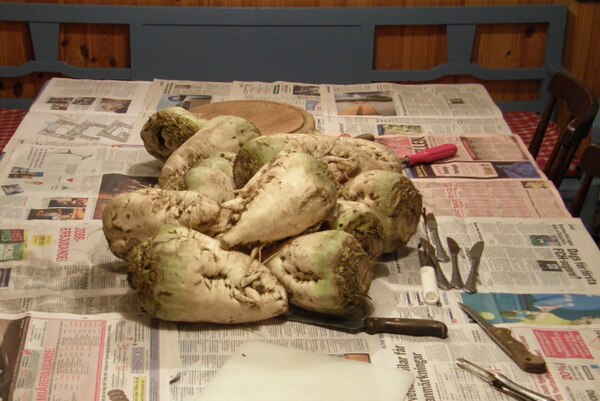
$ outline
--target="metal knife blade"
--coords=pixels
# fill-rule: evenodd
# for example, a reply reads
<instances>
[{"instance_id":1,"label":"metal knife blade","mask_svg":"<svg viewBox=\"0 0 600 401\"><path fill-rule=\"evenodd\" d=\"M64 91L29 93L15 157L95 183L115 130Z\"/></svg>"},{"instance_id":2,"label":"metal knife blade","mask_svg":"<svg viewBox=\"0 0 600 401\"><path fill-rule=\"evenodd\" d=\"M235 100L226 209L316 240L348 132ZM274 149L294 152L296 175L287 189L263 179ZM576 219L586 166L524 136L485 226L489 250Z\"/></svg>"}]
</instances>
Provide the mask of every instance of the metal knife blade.
<instances>
[{"instance_id":1,"label":"metal knife blade","mask_svg":"<svg viewBox=\"0 0 600 401\"><path fill-rule=\"evenodd\" d=\"M451 290L452 288L439 264L437 260L433 255L436 252L432 244L424 238L420 238L420 244L426 251L429 254L431 262L435 271L438 285L439 288L443 290Z\"/></svg>"},{"instance_id":2,"label":"metal knife blade","mask_svg":"<svg viewBox=\"0 0 600 401\"><path fill-rule=\"evenodd\" d=\"M469 275L465 283L464 288L465 292L470 293L477 293L477 280L480 261L484 247L484 241L479 241L474 244L468 252L469 258L471 262L471 266Z\"/></svg>"},{"instance_id":3,"label":"metal knife blade","mask_svg":"<svg viewBox=\"0 0 600 401\"><path fill-rule=\"evenodd\" d=\"M460 247L454 239L447 237L448 248L450 252L450 256L452 265L452 276L450 282L451 286L456 289L460 289L464 287L464 284L461 277L460 272L458 265L458 255L460 251Z\"/></svg>"},{"instance_id":4,"label":"metal knife blade","mask_svg":"<svg viewBox=\"0 0 600 401\"><path fill-rule=\"evenodd\" d=\"M512 332L506 328L497 327L491 324L476 311L463 303L459 303L460 308L471 317L475 322L479 324L495 343L523 370L530 373L543 373L547 371L546 363L543 358L530 352L519 340L512 336Z\"/></svg>"},{"instance_id":5,"label":"metal knife blade","mask_svg":"<svg viewBox=\"0 0 600 401\"><path fill-rule=\"evenodd\" d=\"M446 325L442 322L434 320L422 319L394 318L371 317L352 319L354 318L340 318L303 310L296 307L290 307L288 313L284 316L287 320L299 322L352 333L365 332L369 334L384 333L400 334L414 336L429 336L441 338L446 338L448 330Z\"/></svg>"},{"instance_id":6,"label":"metal knife blade","mask_svg":"<svg viewBox=\"0 0 600 401\"><path fill-rule=\"evenodd\" d=\"M434 213L428 213L426 221L428 229L431 235L431 238L434 243L435 248L436 252L436 256L440 261L445 262L451 261L443 247L441 241L438 230L438 225Z\"/></svg>"}]
</instances>

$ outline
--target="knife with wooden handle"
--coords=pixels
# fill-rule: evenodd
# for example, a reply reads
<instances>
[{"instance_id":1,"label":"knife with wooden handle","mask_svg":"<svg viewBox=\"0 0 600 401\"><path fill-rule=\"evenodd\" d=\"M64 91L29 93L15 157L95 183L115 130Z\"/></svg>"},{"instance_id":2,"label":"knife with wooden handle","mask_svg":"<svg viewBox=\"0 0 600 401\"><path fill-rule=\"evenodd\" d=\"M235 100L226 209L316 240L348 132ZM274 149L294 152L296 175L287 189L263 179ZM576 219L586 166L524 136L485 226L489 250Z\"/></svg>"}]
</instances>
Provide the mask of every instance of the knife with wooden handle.
<instances>
[{"instance_id":1,"label":"knife with wooden handle","mask_svg":"<svg viewBox=\"0 0 600 401\"><path fill-rule=\"evenodd\" d=\"M424 319L400 318L367 317L365 318L342 318L325 315L314 312L303 310L296 307L290 307L290 309L284 317L290 321L294 321L352 333L366 332L368 334L386 333L407 335L414 336L429 336L441 338L446 338L448 334L447 326L442 322L434 320Z\"/></svg>"}]
</instances>

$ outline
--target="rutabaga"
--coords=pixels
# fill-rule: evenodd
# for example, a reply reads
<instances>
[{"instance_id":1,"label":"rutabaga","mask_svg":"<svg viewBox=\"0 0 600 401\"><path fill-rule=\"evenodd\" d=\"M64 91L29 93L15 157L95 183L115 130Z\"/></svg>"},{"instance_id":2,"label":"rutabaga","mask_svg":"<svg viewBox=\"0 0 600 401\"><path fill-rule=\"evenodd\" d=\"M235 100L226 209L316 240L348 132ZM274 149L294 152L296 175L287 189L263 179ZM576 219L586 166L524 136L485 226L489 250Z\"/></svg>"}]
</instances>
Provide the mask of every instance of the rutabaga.
<instances>
[{"instance_id":1,"label":"rutabaga","mask_svg":"<svg viewBox=\"0 0 600 401\"><path fill-rule=\"evenodd\" d=\"M262 246L273 242L300 234L323 221L335 209L337 198L337 191L331 176L324 163L304 153L281 152L275 159L261 168L258 172L237 194L235 198L222 204L222 209L230 211L229 221L225 223L225 227L219 237L223 248Z\"/></svg>"},{"instance_id":2,"label":"rutabaga","mask_svg":"<svg viewBox=\"0 0 600 401\"><path fill-rule=\"evenodd\" d=\"M217 240L184 227L164 226L159 231L156 236L145 241L133 249L128 260L130 284L137 292L142 306L150 315L164 320L182 322L208 322L229 324L260 321L287 312L287 292L265 266L258 261L243 253L221 249Z\"/></svg>"},{"instance_id":3,"label":"rutabaga","mask_svg":"<svg viewBox=\"0 0 600 401\"><path fill-rule=\"evenodd\" d=\"M184 179L187 190L200 193L214 200L219 204L234 197L234 186L233 179L221 170L201 165L188 170L185 174Z\"/></svg>"},{"instance_id":4,"label":"rutabaga","mask_svg":"<svg viewBox=\"0 0 600 401\"><path fill-rule=\"evenodd\" d=\"M181 190L185 188L184 177L185 173L216 152L230 152L237 153L244 143L260 135L260 133L254 124L240 117L223 115L212 118L197 132L176 150L171 155L166 161L159 176L159 186L164 189Z\"/></svg>"},{"instance_id":5,"label":"rutabaga","mask_svg":"<svg viewBox=\"0 0 600 401\"><path fill-rule=\"evenodd\" d=\"M327 219L327 225L329 228L347 232L351 234L355 237L372 260L376 260L383 254L385 232L381 220L376 212L369 206L360 202L338 199L336 211Z\"/></svg>"},{"instance_id":6,"label":"rutabaga","mask_svg":"<svg viewBox=\"0 0 600 401\"><path fill-rule=\"evenodd\" d=\"M353 177L365 171L374 169L401 172L401 163L392 150L383 145L368 140L351 138L338 138L324 135L277 134L254 139L243 145L234 163L234 180L238 188L244 185L260 167L273 158L283 149L306 153L326 163L327 167L331 171L338 186L342 185Z\"/></svg>"},{"instance_id":7,"label":"rutabaga","mask_svg":"<svg viewBox=\"0 0 600 401\"><path fill-rule=\"evenodd\" d=\"M151 115L141 130L141 137L145 147L149 154L160 160L164 161L181 145L189 138L202 128L206 121L197 117L181 107L167 107Z\"/></svg>"},{"instance_id":8,"label":"rutabaga","mask_svg":"<svg viewBox=\"0 0 600 401\"><path fill-rule=\"evenodd\" d=\"M184 226L207 233L212 233L211 228L218 222L221 210L217 202L201 194L190 191L168 191L152 188L147 188L121 194L111 200L104 210L102 215L103 231L112 252L115 256L124 259L132 248L142 241L156 234L161 227L166 224L174 224Z\"/></svg>"},{"instance_id":9,"label":"rutabaga","mask_svg":"<svg viewBox=\"0 0 600 401\"><path fill-rule=\"evenodd\" d=\"M373 262L352 235L338 230L328 230L298 236L275 248L272 256L264 263L283 285L287 291L290 303L305 309L331 315L345 316L350 315L363 305L373 277Z\"/></svg>"},{"instance_id":10,"label":"rutabaga","mask_svg":"<svg viewBox=\"0 0 600 401\"><path fill-rule=\"evenodd\" d=\"M408 178L399 173L380 170L373 170L362 173L346 183L340 192L340 198L365 203L378 213L383 224L385 236L384 241L384 253L392 252L407 242L416 231L422 210L422 197L419 191Z\"/></svg>"}]
</instances>

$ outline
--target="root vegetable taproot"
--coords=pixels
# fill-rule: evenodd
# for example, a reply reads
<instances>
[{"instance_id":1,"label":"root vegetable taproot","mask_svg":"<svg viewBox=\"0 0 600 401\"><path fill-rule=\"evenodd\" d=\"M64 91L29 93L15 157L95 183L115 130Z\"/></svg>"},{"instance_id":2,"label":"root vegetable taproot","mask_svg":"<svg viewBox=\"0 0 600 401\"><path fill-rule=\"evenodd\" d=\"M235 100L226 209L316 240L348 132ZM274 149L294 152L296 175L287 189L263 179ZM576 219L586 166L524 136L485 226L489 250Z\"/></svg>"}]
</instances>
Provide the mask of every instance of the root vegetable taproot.
<instances>
[{"instance_id":1,"label":"root vegetable taproot","mask_svg":"<svg viewBox=\"0 0 600 401\"><path fill-rule=\"evenodd\" d=\"M373 170L362 173L346 183L340 191L340 198L364 203L372 208L379 216L384 228L384 253L392 252L407 242L417 230L422 208L422 196L410 179L399 173L380 170Z\"/></svg>"},{"instance_id":2,"label":"root vegetable taproot","mask_svg":"<svg viewBox=\"0 0 600 401\"><path fill-rule=\"evenodd\" d=\"M142 241L156 234L161 227L166 224L182 225L200 231L213 234L212 228L219 221L221 209L216 201L201 194L189 191L168 191L152 188L144 188L134 191L121 194L111 200L104 210L102 215L103 231L112 253L119 258L125 259L132 248Z\"/></svg>"},{"instance_id":3,"label":"root vegetable taproot","mask_svg":"<svg viewBox=\"0 0 600 401\"><path fill-rule=\"evenodd\" d=\"M385 233L384 227L378 214L369 206L360 202L338 199L336 210L327 220L325 225L329 228L347 232L354 236L372 260L377 260L383 254Z\"/></svg>"},{"instance_id":4,"label":"root vegetable taproot","mask_svg":"<svg viewBox=\"0 0 600 401\"><path fill-rule=\"evenodd\" d=\"M181 145L189 138L202 128L206 121L197 117L183 108L179 107L167 107L152 114L146 122L143 127L140 134L145 147L149 154L162 161L164 161Z\"/></svg>"},{"instance_id":5,"label":"root vegetable taproot","mask_svg":"<svg viewBox=\"0 0 600 401\"><path fill-rule=\"evenodd\" d=\"M222 208L230 211L229 221L225 223L219 237L223 248L264 246L279 240L298 235L323 221L335 208L337 200L337 191L331 176L324 163L304 153L282 152L273 160L261 168L253 178L244 187L237 191L236 197L222 204Z\"/></svg>"},{"instance_id":6,"label":"root vegetable taproot","mask_svg":"<svg viewBox=\"0 0 600 401\"><path fill-rule=\"evenodd\" d=\"M351 234L337 230L326 230L302 235L289 240L275 248L272 255L264 263L283 285L288 293L289 302L301 308L330 315L347 316L356 311L364 302L373 277L373 263L356 239Z\"/></svg>"},{"instance_id":7,"label":"root vegetable taproot","mask_svg":"<svg viewBox=\"0 0 600 401\"><path fill-rule=\"evenodd\" d=\"M143 242L133 249L128 259L129 280L131 285L137 292L143 308L151 315L160 319L179 322L206 322L231 324L260 321L286 312L288 304L286 291L269 270L257 260L243 253L221 249L218 241L208 236L184 227L163 226L154 237Z\"/></svg>"},{"instance_id":8,"label":"root vegetable taproot","mask_svg":"<svg viewBox=\"0 0 600 401\"><path fill-rule=\"evenodd\" d=\"M263 165L283 150L288 150L306 153L326 163L339 187L353 177L365 171L374 170L401 171L401 163L392 150L381 144L362 139L350 138L339 138L323 135L276 134L253 139L242 146L234 163L234 180L237 188L244 185L256 172Z\"/></svg>"},{"instance_id":9,"label":"root vegetable taproot","mask_svg":"<svg viewBox=\"0 0 600 401\"><path fill-rule=\"evenodd\" d=\"M214 200L219 204L231 199L234 197L234 186L233 179L224 172L220 170L202 165L200 165L187 171L184 177L187 190L197 192L206 196Z\"/></svg>"},{"instance_id":10,"label":"root vegetable taproot","mask_svg":"<svg viewBox=\"0 0 600 401\"><path fill-rule=\"evenodd\" d=\"M184 177L185 173L216 152L228 152L237 153L242 145L251 139L258 137L260 133L254 124L240 117L232 116L218 116L211 119L197 132L173 152L166 161L159 176L159 186L164 189L181 190L185 188Z\"/></svg>"}]
</instances>

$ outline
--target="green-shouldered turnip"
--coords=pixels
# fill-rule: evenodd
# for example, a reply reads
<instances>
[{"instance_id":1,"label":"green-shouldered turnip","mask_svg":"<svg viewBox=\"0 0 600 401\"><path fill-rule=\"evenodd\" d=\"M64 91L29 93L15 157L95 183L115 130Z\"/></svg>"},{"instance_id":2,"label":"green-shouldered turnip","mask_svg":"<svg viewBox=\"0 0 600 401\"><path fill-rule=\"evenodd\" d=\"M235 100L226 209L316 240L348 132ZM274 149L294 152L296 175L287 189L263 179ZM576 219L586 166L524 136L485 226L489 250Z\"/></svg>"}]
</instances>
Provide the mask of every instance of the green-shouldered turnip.
<instances>
[{"instance_id":1,"label":"green-shouldered turnip","mask_svg":"<svg viewBox=\"0 0 600 401\"><path fill-rule=\"evenodd\" d=\"M269 270L257 260L243 253L221 249L217 240L195 231L179 226L163 226L154 237L143 242L133 249L128 259L129 280L131 285L137 292L142 306L150 315L164 320L182 322L206 322L231 324L260 321L286 312L288 304L286 291Z\"/></svg>"},{"instance_id":2,"label":"green-shouldered turnip","mask_svg":"<svg viewBox=\"0 0 600 401\"><path fill-rule=\"evenodd\" d=\"M360 202L338 199L336 210L327 220L325 225L332 229L344 231L349 233L355 237L372 260L377 260L383 254L385 233L383 225L379 216L370 206Z\"/></svg>"},{"instance_id":3,"label":"green-shouldered turnip","mask_svg":"<svg viewBox=\"0 0 600 401\"><path fill-rule=\"evenodd\" d=\"M144 125L141 131L141 137L145 147L149 154L160 160L164 161L181 145L189 138L202 128L206 121L197 117L181 107L173 107L165 108L156 112L151 115Z\"/></svg>"},{"instance_id":4,"label":"green-shouldered turnip","mask_svg":"<svg viewBox=\"0 0 600 401\"><path fill-rule=\"evenodd\" d=\"M385 236L384 243L384 253L392 252L402 245L406 243L417 230L422 208L422 195L410 180L402 174L396 172L379 170L372 170L360 174L344 185L340 192L340 198L365 203L378 213L383 224Z\"/></svg>"},{"instance_id":5,"label":"green-shouldered turnip","mask_svg":"<svg viewBox=\"0 0 600 401\"><path fill-rule=\"evenodd\" d=\"M166 224L174 224L184 226L213 235L212 227L218 223L221 210L217 202L204 195L190 191L169 191L153 188L145 188L131 192L120 194L110 201L104 210L102 215L103 231L112 252L115 256L124 259L133 247L142 241L156 234L161 227Z\"/></svg>"},{"instance_id":6,"label":"green-shouldered turnip","mask_svg":"<svg viewBox=\"0 0 600 401\"><path fill-rule=\"evenodd\" d=\"M276 134L253 139L242 146L234 163L234 180L237 187L243 186L255 173L261 166L273 158L283 149L306 153L326 163L338 186L343 184L353 177L363 172L376 169L401 172L401 163L392 150L381 144L362 139L350 138L339 138L323 135Z\"/></svg>"},{"instance_id":7,"label":"green-shouldered turnip","mask_svg":"<svg viewBox=\"0 0 600 401\"><path fill-rule=\"evenodd\" d=\"M244 187L237 191L236 197L222 204L222 208L230 211L229 221L225 225L219 237L223 248L264 246L279 240L297 235L323 221L335 209L337 198L337 191L330 173L324 163L304 153L281 152L277 157L260 169Z\"/></svg>"},{"instance_id":8,"label":"green-shouldered turnip","mask_svg":"<svg viewBox=\"0 0 600 401\"><path fill-rule=\"evenodd\" d=\"M337 230L326 230L302 235L291 239L272 249L273 255L266 260L265 264L283 285L288 293L289 302L301 308L331 315L345 316L350 315L362 305L366 298L373 276L373 262L358 242L351 234Z\"/></svg>"},{"instance_id":9,"label":"green-shouldered turnip","mask_svg":"<svg viewBox=\"0 0 600 401\"><path fill-rule=\"evenodd\" d=\"M254 124L240 117L223 115L212 118L197 132L171 154L164 164L159 177L159 186L164 189L181 190L185 188L184 175L188 170L196 166L204 159L217 152L228 152L237 153L244 143L260 135L259 131Z\"/></svg>"}]
</instances>

